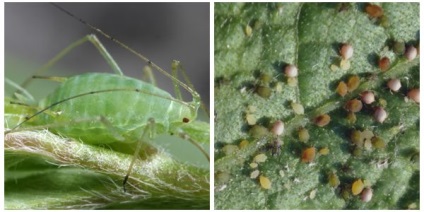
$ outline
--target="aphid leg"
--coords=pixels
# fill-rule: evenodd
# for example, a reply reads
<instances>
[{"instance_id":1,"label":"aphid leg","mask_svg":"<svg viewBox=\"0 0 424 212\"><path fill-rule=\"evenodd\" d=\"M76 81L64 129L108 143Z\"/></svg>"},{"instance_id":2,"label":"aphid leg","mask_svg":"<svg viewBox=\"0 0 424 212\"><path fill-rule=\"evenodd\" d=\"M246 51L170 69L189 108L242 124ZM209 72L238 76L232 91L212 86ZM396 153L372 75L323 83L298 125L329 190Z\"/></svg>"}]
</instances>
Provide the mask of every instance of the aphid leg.
<instances>
[{"instance_id":1,"label":"aphid leg","mask_svg":"<svg viewBox=\"0 0 424 212\"><path fill-rule=\"evenodd\" d=\"M125 176L123 182L123 189L125 193L126 191L126 190L125 186L127 182L133 168L135 162L138 157L139 153L143 143L143 141L146 141L152 138L154 131L155 122L153 118L151 118L150 117L149 122L145 127L142 134L141 138L137 145L132 159L126 175Z\"/></svg>"},{"instance_id":2,"label":"aphid leg","mask_svg":"<svg viewBox=\"0 0 424 212\"><path fill-rule=\"evenodd\" d=\"M178 134L178 136L185 140L189 141L192 144L201 151L208 161L210 161L210 159L209 154L205 151L201 145L198 144L200 143L196 141L192 139L191 139L189 135L181 130L179 130L177 134Z\"/></svg>"},{"instance_id":3,"label":"aphid leg","mask_svg":"<svg viewBox=\"0 0 424 212\"><path fill-rule=\"evenodd\" d=\"M110 121L105 117L104 116L100 116L100 122L102 122L110 131L110 132L114 137L116 139L120 141L124 141L126 139L120 134L122 134L118 128L114 127Z\"/></svg>"},{"instance_id":4,"label":"aphid leg","mask_svg":"<svg viewBox=\"0 0 424 212\"><path fill-rule=\"evenodd\" d=\"M178 70L180 66L180 62L176 60L173 60L172 63L171 67L172 71L172 75L176 78L178 78ZM180 89L178 83L177 84L174 80L173 82L175 95L176 95L177 99L182 100L182 97ZM193 89L192 85L190 84L188 84L189 87Z\"/></svg>"},{"instance_id":5,"label":"aphid leg","mask_svg":"<svg viewBox=\"0 0 424 212\"><path fill-rule=\"evenodd\" d=\"M96 35L92 34L88 35L87 35L80 39L72 43L68 46L62 50L44 65L42 67L35 71L34 75L40 75L47 70L65 56L72 50L88 41L92 43L97 49L107 62L115 73L119 75L123 75L122 71L118 65L97 37ZM24 89L32 80L32 78L28 78L28 79L24 81L21 85ZM18 90L18 92L22 92L20 91Z\"/></svg>"},{"instance_id":6,"label":"aphid leg","mask_svg":"<svg viewBox=\"0 0 424 212\"><path fill-rule=\"evenodd\" d=\"M48 80L56 82L60 82L61 83L66 81L67 79L66 77L62 77L50 76L32 76L33 79L41 79Z\"/></svg>"},{"instance_id":7,"label":"aphid leg","mask_svg":"<svg viewBox=\"0 0 424 212\"><path fill-rule=\"evenodd\" d=\"M177 78L178 72L179 70L182 75L186 84L188 85L188 87L194 90L194 86L191 82L185 70L182 66L180 62L181 61L173 60L172 63L172 73L174 78ZM182 100L181 95L181 93L177 82L173 81L175 92L178 99ZM206 113L208 117L210 117L209 112L204 102L199 99L202 110Z\"/></svg>"},{"instance_id":8,"label":"aphid leg","mask_svg":"<svg viewBox=\"0 0 424 212\"><path fill-rule=\"evenodd\" d=\"M156 86L156 81L154 75L152 71L152 68L150 64L148 65L146 65L143 69L143 73L144 71L142 79L145 81L149 81L152 85Z\"/></svg>"}]
</instances>

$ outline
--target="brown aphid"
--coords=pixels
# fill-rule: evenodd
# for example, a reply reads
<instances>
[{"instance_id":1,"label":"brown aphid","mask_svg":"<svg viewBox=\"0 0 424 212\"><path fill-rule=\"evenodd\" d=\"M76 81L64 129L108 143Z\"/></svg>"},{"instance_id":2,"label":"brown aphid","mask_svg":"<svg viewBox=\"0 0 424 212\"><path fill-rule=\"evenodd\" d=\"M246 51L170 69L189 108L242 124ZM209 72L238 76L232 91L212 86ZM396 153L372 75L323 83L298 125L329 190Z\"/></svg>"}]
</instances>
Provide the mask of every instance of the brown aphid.
<instances>
[{"instance_id":1,"label":"brown aphid","mask_svg":"<svg viewBox=\"0 0 424 212\"><path fill-rule=\"evenodd\" d=\"M349 100L345 105L345 109L349 111L350 112L354 112L354 113L358 112L362 109L362 105L363 106L361 101L356 99L351 99L353 100Z\"/></svg>"},{"instance_id":2,"label":"brown aphid","mask_svg":"<svg viewBox=\"0 0 424 212\"><path fill-rule=\"evenodd\" d=\"M350 77L349 78L347 84L348 91L351 92L358 88L359 84L360 84L360 80L359 76L355 75L354 75Z\"/></svg>"},{"instance_id":3,"label":"brown aphid","mask_svg":"<svg viewBox=\"0 0 424 212\"><path fill-rule=\"evenodd\" d=\"M380 59L378 63L379 67L381 70L381 71L385 72L386 71L390 68L390 59L388 57L384 57Z\"/></svg>"},{"instance_id":4,"label":"brown aphid","mask_svg":"<svg viewBox=\"0 0 424 212\"><path fill-rule=\"evenodd\" d=\"M348 90L347 86L345 82L341 81L338 85L336 91L339 95L343 97L347 94Z\"/></svg>"},{"instance_id":5,"label":"brown aphid","mask_svg":"<svg viewBox=\"0 0 424 212\"><path fill-rule=\"evenodd\" d=\"M315 116L314 122L317 126L322 127L323 127L329 124L331 120L331 117L327 114L322 114L324 115L320 115L316 117Z\"/></svg>"},{"instance_id":6,"label":"brown aphid","mask_svg":"<svg viewBox=\"0 0 424 212\"><path fill-rule=\"evenodd\" d=\"M382 16L383 16L384 13L382 8L381 7L377 5L370 4L366 6L365 10L368 15L372 18L378 18Z\"/></svg>"},{"instance_id":7,"label":"brown aphid","mask_svg":"<svg viewBox=\"0 0 424 212\"><path fill-rule=\"evenodd\" d=\"M416 89L411 89L407 94L408 98L409 98L416 102L417 103L421 102L420 101L420 93L419 88L414 88Z\"/></svg>"},{"instance_id":8,"label":"brown aphid","mask_svg":"<svg viewBox=\"0 0 424 212\"><path fill-rule=\"evenodd\" d=\"M315 147L309 147L311 148L304 149L302 152L301 161L305 163L308 163L313 162L314 159L316 154L316 150Z\"/></svg>"}]
</instances>

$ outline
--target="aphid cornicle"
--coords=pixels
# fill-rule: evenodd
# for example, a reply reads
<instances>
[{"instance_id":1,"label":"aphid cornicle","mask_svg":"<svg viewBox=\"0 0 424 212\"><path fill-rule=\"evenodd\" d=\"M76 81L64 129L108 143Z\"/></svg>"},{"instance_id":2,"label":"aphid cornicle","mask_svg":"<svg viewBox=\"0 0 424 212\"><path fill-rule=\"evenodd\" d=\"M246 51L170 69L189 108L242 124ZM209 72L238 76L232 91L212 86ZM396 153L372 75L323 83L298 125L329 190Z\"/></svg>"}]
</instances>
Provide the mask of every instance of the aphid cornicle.
<instances>
[{"instance_id":1,"label":"aphid cornicle","mask_svg":"<svg viewBox=\"0 0 424 212\"><path fill-rule=\"evenodd\" d=\"M139 142L136 148L133 159L124 180L124 187L140 149L142 142L152 139L155 134L175 134L189 141L202 151L209 161L209 156L183 129L188 129L197 116L197 111L201 103L200 95L192 88L191 84L187 85L178 80L175 75L170 74L139 53L133 50L124 44L106 34L99 29L88 24L57 5L53 5L64 12L132 53L147 63L151 67L170 78L174 84L177 95L176 99L168 93L152 84L128 77L124 77L117 64L100 42L95 35L88 35L84 39L94 44L114 70L116 74L104 73L88 73L67 78L61 83L59 87L40 102L39 107L43 109L30 116L7 132L12 132L27 122L34 120L40 126L52 126L48 129L67 137L75 138L89 144L105 144L115 142L124 142L128 143ZM189 92L193 98L192 102L183 102L178 86ZM173 70L182 69L177 60L173 64Z\"/></svg>"}]
</instances>

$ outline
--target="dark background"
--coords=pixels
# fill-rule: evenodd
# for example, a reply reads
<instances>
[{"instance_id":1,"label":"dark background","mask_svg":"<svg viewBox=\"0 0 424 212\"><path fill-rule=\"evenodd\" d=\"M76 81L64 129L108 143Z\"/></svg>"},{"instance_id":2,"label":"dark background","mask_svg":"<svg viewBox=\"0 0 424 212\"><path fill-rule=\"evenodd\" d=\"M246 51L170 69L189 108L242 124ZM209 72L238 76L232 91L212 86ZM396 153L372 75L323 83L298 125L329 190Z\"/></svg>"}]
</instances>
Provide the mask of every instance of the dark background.
<instances>
[{"instance_id":1,"label":"dark background","mask_svg":"<svg viewBox=\"0 0 424 212\"><path fill-rule=\"evenodd\" d=\"M60 5L78 17L99 28L142 54L167 71L171 71L170 66L173 59L180 60L188 73L197 91L201 94L204 101L209 105L209 35L209 3L61 3ZM36 69L43 65L56 54L71 43L94 31L47 3L5 3L5 63L6 77L10 78L19 83L24 79L31 76ZM90 42L85 43L67 55L44 75L51 76L69 76L89 72L113 72ZM140 79L142 69L145 63L113 42L99 35L99 38L120 66L125 75ZM158 86L174 95L172 81L156 72ZM30 93L35 94L39 99L48 94L44 88L40 93L38 88L50 83L43 80L40 82L34 81ZM184 96L186 101L191 100L191 96L186 92Z\"/></svg>"}]
</instances>

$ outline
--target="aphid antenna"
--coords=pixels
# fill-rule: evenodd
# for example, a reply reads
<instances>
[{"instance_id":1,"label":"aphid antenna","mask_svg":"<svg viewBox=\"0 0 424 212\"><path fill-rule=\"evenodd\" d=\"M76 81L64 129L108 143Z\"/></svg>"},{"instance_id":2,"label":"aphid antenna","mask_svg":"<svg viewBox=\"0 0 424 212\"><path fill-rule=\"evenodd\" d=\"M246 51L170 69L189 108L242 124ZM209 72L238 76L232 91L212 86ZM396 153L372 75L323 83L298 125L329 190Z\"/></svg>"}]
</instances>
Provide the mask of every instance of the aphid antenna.
<instances>
[{"instance_id":1,"label":"aphid antenna","mask_svg":"<svg viewBox=\"0 0 424 212\"><path fill-rule=\"evenodd\" d=\"M150 66L154 68L177 83L192 95L193 97L194 102L201 102L201 99L199 94L193 89L179 80L175 77L170 74L154 63L149 59L140 53L136 51L120 41L115 38L104 32L100 29L94 26L82 19L78 17L69 11L60 6L55 3L51 3L53 6L60 10L74 19L85 25L100 34L104 37L114 42L123 48L127 50L144 61Z\"/></svg>"}]
</instances>

